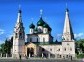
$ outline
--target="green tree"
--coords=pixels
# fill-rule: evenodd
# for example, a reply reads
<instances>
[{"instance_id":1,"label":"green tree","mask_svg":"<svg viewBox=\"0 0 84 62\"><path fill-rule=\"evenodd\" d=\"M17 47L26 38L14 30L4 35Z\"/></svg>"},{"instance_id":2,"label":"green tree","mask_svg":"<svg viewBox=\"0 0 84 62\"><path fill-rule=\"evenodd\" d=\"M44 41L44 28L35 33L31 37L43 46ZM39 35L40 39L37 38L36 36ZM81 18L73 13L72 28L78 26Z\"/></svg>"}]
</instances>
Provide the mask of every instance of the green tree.
<instances>
[{"instance_id":1,"label":"green tree","mask_svg":"<svg viewBox=\"0 0 84 62\"><path fill-rule=\"evenodd\" d=\"M76 53L78 53L78 50L77 49L83 50L82 51L84 54L84 39L81 39L75 42L76 48Z\"/></svg>"},{"instance_id":2,"label":"green tree","mask_svg":"<svg viewBox=\"0 0 84 62\"><path fill-rule=\"evenodd\" d=\"M5 43L1 44L0 52L6 54L6 53L9 54L11 53L11 49L13 44L13 37L10 37L12 38L7 40L6 38Z\"/></svg>"}]
</instances>

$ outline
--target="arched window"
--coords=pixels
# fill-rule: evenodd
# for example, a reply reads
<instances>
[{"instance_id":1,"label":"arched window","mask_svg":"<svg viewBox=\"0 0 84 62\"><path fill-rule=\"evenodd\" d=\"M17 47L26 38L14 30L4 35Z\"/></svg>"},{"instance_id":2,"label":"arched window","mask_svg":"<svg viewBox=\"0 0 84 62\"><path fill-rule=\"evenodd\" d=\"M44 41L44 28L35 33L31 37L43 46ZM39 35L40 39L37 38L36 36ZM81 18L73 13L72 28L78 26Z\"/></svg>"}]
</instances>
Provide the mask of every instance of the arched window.
<instances>
[{"instance_id":1,"label":"arched window","mask_svg":"<svg viewBox=\"0 0 84 62\"><path fill-rule=\"evenodd\" d=\"M72 48L70 48L70 51L72 51Z\"/></svg>"},{"instance_id":2,"label":"arched window","mask_svg":"<svg viewBox=\"0 0 84 62\"><path fill-rule=\"evenodd\" d=\"M60 49L57 50L60 51Z\"/></svg>"},{"instance_id":3,"label":"arched window","mask_svg":"<svg viewBox=\"0 0 84 62\"><path fill-rule=\"evenodd\" d=\"M69 45L69 43L66 44Z\"/></svg>"},{"instance_id":4,"label":"arched window","mask_svg":"<svg viewBox=\"0 0 84 62\"><path fill-rule=\"evenodd\" d=\"M66 55L66 58L68 58L68 55Z\"/></svg>"},{"instance_id":5,"label":"arched window","mask_svg":"<svg viewBox=\"0 0 84 62\"><path fill-rule=\"evenodd\" d=\"M43 38L43 42L45 42L45 38Z\"/></svg>"},{"instance_id":6,"label":"arched window","mask_svg":"<svg viewBox=\"0 0 84 62\"><path fill-rule=\"evenodd\" d=\"M66 48L64 48L64 51L66 51Z\"/></svg>"},{"instance_id":7,"label":"arched window","mask_svg":"<svg viewBox=\"0 0 84 62\"><path fill-rule=\"evenodd\" d=\"M32 38L30 38L30 42L32 42Z\"/></svg>"},{"instance_id":8,"label":"arched window","mask_svg":"<svg viewBox=\"0 0 84 62\"><path fill-rule=\"evenodd\" d=\"M17 33L15 33L15 38L17 38Z\"/></svg>"},{"instance_id":9,"label":"arched window","mask_svg":"<svg viewBox=\"0 0 84 62\"><path fill-rule=\"evenodd\" d=\"M19 33L19 36L21 40L22 38L22 33Z\"/></svg>"},{"instance_id":10,"label":"arched window","mask_svg":"<svg viewBox=\"0 0 84 62\"><path fill-rule=\"evenodd\" d=\"M47 29L45 29L46 34L47 33Z\"/></svg>"},{"instance_id":11,"label":"arched window","mask_svg":"<svg viewBox=\"0 0 84 62\"><path fill-rule=\"evenodd\" d=\"M61 59L61 54L60 57Z\"/></svg>"},{"instance_id":12,"label":"arched window","mask_svg":"<svg viewBox=\"0 0 84 62\"><path fill-rule=\"evenodd\" d=\"M38 27L38 32L41 33L43 31L39 28Z\"/></svg>"},{"instance_id":13,"label":"arched window","mask_svg":"<svg viewBox=\"0 0 84 62\"><path fill-rule=\"evenodd\" d=\"M38 43L38 39L37 37L37 41Z\"/></svg>"}]
</instances>

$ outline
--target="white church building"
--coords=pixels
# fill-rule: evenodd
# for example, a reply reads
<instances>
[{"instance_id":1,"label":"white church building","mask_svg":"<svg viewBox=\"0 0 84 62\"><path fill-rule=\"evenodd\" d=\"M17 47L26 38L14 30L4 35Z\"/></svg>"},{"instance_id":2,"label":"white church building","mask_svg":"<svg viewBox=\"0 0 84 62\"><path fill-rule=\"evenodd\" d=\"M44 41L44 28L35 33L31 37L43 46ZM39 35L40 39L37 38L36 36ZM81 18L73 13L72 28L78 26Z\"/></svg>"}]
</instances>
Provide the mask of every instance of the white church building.
<instances>
[{"instance_id":1,"label":"white church building","mask_svg":"<svg viewBox=\"0 0 84 62\"><path fill-rule=\"evenodd\" d=\"M69 11L67 7L66 9L65 20L63 33L62 37L62 41L60 42L53 42L53 36L51 34L52 28L47 24L49 23L47 23L43 20L42 15L40 18L38 22L37 21L37 26L35 26L32 22L29 27L30 29L29 34L26 34L27 38L26 40L25 38L25 34L24 27L22 21L22 12L20 8L19 10L16 24L14 28L13 37L13 48L12 57L15 58L19 58L19 56L23 57L27 56L25 57L39 57L54 58L68 58L73 57L71 58L75 57L75 45L74 36L71 25L69 15ZM24 41L27 40L27 42Z\"/></svg>"}]
</instances>

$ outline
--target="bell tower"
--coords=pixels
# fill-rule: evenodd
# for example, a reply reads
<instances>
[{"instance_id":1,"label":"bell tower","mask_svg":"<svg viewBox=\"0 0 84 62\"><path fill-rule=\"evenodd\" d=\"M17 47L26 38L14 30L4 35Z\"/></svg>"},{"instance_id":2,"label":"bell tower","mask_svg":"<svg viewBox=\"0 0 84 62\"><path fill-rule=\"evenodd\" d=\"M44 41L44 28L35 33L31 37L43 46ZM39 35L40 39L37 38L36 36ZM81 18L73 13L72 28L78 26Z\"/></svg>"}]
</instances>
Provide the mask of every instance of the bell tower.
<instances>
[{"instance_id":1,"label":"bell tower","mask_svg":"<svg viewBox=\"0 0 84 62\"><path fill-rule=\"evenodd\" d=\"M74 40L74 35L72 29L71 22L70 24L69 12L68 8L66 8L66 12L65 19L64 27L62 39L64 40L62 41L70 41Z\"/></svg>"},{"instance_id":2,"label":"bell tower","mask_svg":"<svg viewBox=\"0 0 84 62\"><path fill-rule=\"evenodd\" d=\"M23 57L25 53L24 48L25 50L25 36L24 27L23 26L21 13L22 13L20 6L19 8L18 15L16 24L14 28L13 39L13 56L12 54L13 58L19 58L19 56Z\"/></svg>"}]
</instances>

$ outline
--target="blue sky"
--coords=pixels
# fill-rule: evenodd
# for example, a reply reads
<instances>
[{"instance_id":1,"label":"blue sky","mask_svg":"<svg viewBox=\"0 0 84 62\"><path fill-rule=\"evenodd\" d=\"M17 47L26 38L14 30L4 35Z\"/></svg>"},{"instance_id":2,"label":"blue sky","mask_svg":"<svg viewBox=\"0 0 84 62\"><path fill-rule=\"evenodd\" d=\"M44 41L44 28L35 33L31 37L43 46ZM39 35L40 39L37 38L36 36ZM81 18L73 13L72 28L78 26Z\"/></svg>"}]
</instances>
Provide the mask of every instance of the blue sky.
<instances>
[{"instance_id":1,"label":"blue sky","mask_svg":"<svg viewBox=\"0 0 84 62\"><path fill-rule=\"evenodd\" d=\"M66 3L67 1L69 11L70 19L72 25L73 31L75 35L75 38L84 38L84 27L83 29L84 23L84 1L82 0L78 1L80 0L0 0L0 43L3 43L6 38L11 38L9 37L13 34L13 30L17 19L17 15L19 4L21 5L22 13L22 20L24 24L26 34L29 33L29 25L33 22L36 26L37 21L39 20L40 14L40 9L44 10L43 11L43 17L44 21L48 23L52 29L52 34L54 38L54 39L58 39L58 41L61 37L62 31L63 33L63 28L65 16ZM32 19L33 17L33 21Z\"/></svg>"}]
</instances>

